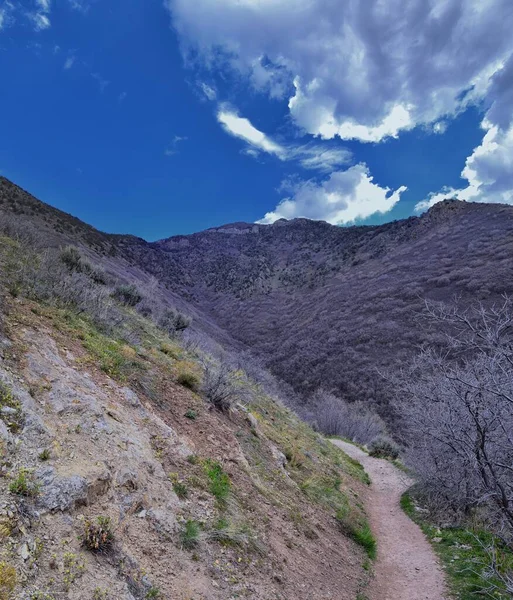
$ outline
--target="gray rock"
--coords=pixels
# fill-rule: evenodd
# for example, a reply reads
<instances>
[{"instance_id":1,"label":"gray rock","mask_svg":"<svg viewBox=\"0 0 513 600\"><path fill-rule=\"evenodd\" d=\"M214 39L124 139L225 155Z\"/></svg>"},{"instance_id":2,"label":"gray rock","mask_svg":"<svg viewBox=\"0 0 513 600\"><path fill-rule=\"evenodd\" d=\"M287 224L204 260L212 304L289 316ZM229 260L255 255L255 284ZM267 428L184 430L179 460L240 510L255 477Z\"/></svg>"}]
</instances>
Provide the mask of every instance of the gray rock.
<instances>
[{"instance_id":1,"label":"gray rock","mask_svg":"<svg viewBox=\"0 0 513 600\"><path fill-rule=\"evenodd\" d=\"M138 474L135 472L127 468L122 468L116 475L116 485L119 487L124 487L130 490L136 490L138 487Z\"/></svg>"},{"instance_id":2,"label":"gray rock","mask_svg":"<svg viewBox=\"0 0 513 600\"><path fill-rule=\"evenodd\" d=\"M42 487L39 502L42 508L52 511L62 511L69 510L77 506L86 505L88 501L88 483L86 479L77 475L73 475L70 477L56 477L54 467L49 467L36 472L38 480Z\"/></svg>"}]
</instances>

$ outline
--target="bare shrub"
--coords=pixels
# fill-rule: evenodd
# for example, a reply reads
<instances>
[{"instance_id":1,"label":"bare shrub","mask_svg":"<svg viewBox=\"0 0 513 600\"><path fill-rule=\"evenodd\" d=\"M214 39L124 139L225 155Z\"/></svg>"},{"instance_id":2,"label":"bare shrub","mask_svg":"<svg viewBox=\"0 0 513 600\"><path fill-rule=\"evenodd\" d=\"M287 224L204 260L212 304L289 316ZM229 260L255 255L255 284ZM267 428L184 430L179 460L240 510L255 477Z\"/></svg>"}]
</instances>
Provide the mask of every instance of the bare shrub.
<instances>
[{"instance_id":1,"label":"bare shrub","mask_svg":"<svg viewBox=\"0 0 513 600\"><path fill-rule=\"evenodd\" d=\"M399 458L400 451L399 448L395 442L389 438L384 436L380 436L372 441L368 446L369 455L376 458L382 458L395 460Z\"/></svg>"},{"instance_id":2,"label":"bare shrub","mask_svg":"<svg viewBox=\"0 0 513 600\"><path fill-rule=\"evenodd\" d=\"M225 412L229 411L236 402L242 399L243 395L243 391L240 380L235 371L229 366L228 362L223 360L217 361L205 359L202 363L203 372L202 379L201 392L212 406L221 411Z\"/></svg>"},{"instance_id":3,"label":"bare shrub","mask_svg":"<svg viewBox=\"0 0 513 600\"><path fill-rule=\"evenodd\" d=\"M311 419L313 419L317 429L328 435L336 435L350 439L361 444L368 444L378 437L386 434L386 426L382 419L364 404L360 402L350 404L332 394L319 390L312 397L313 409Z\"/></svg>"},{"instance_id":4,"label":"bare shrub","mask_svg":"<svg viewBox=\"0 0 513 600\"><path fill-rule=\"evenodd\" d=\"M157 325L172 337L183 332L185 330L190 326L192 319L181 313L175 309L169 308L164 311L164 312L158 321Z\"/></svg>"},{"instance_id":5,"label":"bare shrub","mask_svg":"<svg viewBox=\"0 0 513 600\"><path fill-rule=\"evenodd\" d=\"M118 286L113 290L112 296L118 301L123 304L127 306L134 307L138 304L143 300L143 296L137 286L133 284L123 284Z\"/></svg>"},{"instance_id":6,"label":"bare shrub","mask_svg":"<svg viewBox=\"0 0 513 600\"><path fill-rule=\"evenodd\" d=\"M446 332L445 341L441 346L425 348L407 371L394 378L398 398L398 409L402 414L407 445L407 461L418 474L423 488L433 507L452 512L455 518L463 518L479 510L480 518L485 518L494 533L511 543L513 539L513 400L513 303L508 297L499 305L485 307L479 304L464 310L456 304L449 306L427 304L426 317L443 326Z\"/></svg>"}]
</instances>

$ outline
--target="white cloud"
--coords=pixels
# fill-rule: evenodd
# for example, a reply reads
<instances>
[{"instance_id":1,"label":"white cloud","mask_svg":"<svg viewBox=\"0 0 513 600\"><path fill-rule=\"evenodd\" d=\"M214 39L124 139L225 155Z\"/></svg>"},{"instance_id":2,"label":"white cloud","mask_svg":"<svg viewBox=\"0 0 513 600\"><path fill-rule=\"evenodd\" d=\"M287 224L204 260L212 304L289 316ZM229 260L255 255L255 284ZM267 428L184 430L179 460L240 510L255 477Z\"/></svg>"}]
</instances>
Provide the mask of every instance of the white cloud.
<instances>
[{"instance_id":1,"label":"white cloud","mask_svg":"<svg viewBox=\"0 0 513 600\"><path fill-rule=\"evenodd\" d=\"M37 5L40 9L41 10L46 13L50 11L51 4L51 0L36 0Z\"/></svg>"},{"instance_id":2,"label":"white cloud","mask_svg":"<svg viewBox=\"0 0 513 600\"><path fill-rule=\"evenodd\" d=\"M168 147L163 153L167 156L173 156L179 153L178 146L180 143L188 140L188 137L175 135L173 139Z\"/></svg>"},{"instance_id":3,"label":"white cloud","mask_svg":"<svg viewBox=\"0 0 513 600\"><path fill-rule=\"evenodd\" d=\"M29 16L33 23L35 31L40 31L50 28L51 24L50 20L46 14L40 13L33 13L29 15Z\"/></svg>"},{"instance_id":4,"label":"white cloud","mask_svg":"<svg viewBox=\"0 0 513 600\"><path fill-rule=\"evenodd\" d=\"M89 10L90 6L88 1L86 0L69 0L69 3L72 9L85 13Z\"/></svg>"},{"instance_id":5,"label":"white cloud","mask_svg":"<svg viewBox=\"0 0 513 600\"><path fill-rule=\"evenodd\" d=\"M275 209L264 216L258 223L272 223L281 218L289 219L301 217L318 220L324 220L333 224L344 224L351 223L359 219L364 219L376 213L385 213L391 210L400 199L401 194L407 189L403 186L393 192L388 188L384 188L374 183L366 164L358 164L346 170L332 173L328 179L320 183L312 180L293 184L290 196L282 200Z\"/></svg>"},{"instance_id":6,"label":"white cloud","mask_svg":"<svg viewBox=\"0 0 513 600\"><path fill-rule=\"evenodd\" d=\"M128 93L124 91L120 93L118 97L118 102L121 103L125 101L127 97Z\"/></svg>"},{"instance_id":7,"label":"white cloud","mask_svg":"<svg viewBox=\"0 0 513 600\"><path fill-rule=\"evenodd\" d=\"M253 87L274 97L288 97L290 114L297 125L308 133L326 138L337 136L369 142L376 142L420 124L432 125L456 114L471 103L481 101L490 89L491 79L513 52L511 0L367 0L363 2L335 2L331 0L194 0L165 0L180 38L183 51L190 61L199 56L207 67L221 69L228 67L242 74Z\"/></svg>"},{"instance_id":8,"label":"white cloud","mask_svg":"<svg viewBox=\"0 0 513 600\"><path fill-rule=\"evenodd\" d=\"M444 188L440 192L431 194L427 198L416 205L416 211L421 212L429 208L438 202L448 198L453 198L468 201L513 204L513 126L506 131L502 131L497 126L485 121L484 125L487 129L481 145L475 148L471 156L467 158L465 167L460 175L467 181L467 186L460 189L450 188Z\"/></svg>"},{"instance_id":9,"label":"white cloud","mask_svg":"<svg viewBox=\"0 0 513 600\"><path fill-rule=\"evenodd\" d=\"M482 123L482 127L485 132L482 143L474 149L471 155L467 158L465 166L461 174L462 179L466 181L466 186L461 188L444 188L439 192L430 194L426 199L416 205L416 211L422 211L427 209L445 198L450 197L468 201L513 204L513 112L511 108L513 103L513 56L493 78L488 93L488 102L489 108Z\"/></svg>"},{"instance_id":10,"label":"white cloud","mask_svg":"<svg viewBox=\"0 0 513 600\"><path fill-rule=\"evenodd\" d=\"M96 73L92 73L91 75L98 83L100 90L102 94L110 83L110 81L104 79L100 74Z\"/></svg>"},{"instance_id":11,"label":"white cloud","mask_svg":"<svg viewBox=\"0 0 513 600\"><path fill-rule=\"evenodd\" d=\"M204 95L208 100L213 101L217 99L217 93L215 89L211 86L203 82L199 82L198 85L200 89Z\"/></svg>"},{"instance_id":12,"label":"white cloud","mask_svg":"<svg viewBox=\"0 0 513 600\"><path fill-rule=\"evenodd\" d=\"M285 156L286 152L285 148L274 142L266 135L254 127L248 119L241 117L235 112L229 109L221 107L217 115L218 121L228 133L243 140L249 144L255 149L268 153L273 154L281 158Z\"/></svg>"},{"instance_id":13,"label":"white cloud","mask_svg":"<svg viewBox=\"0 0 513 600\"><path fill-rule=\"evenodd\" d=\"M70 55L66 60L64 64L64 69L67 70L71 69L74 64L76 59L74 55Z\"/></svg>"},{"instance_id":14,"label":"white cloud","mask_svg":"<svg viewBox=\"0 0 513 600\"><path fill-rule=\"evenodd\" d=\"M225 105L220 107L217 116L219 122L227 133L244 141L248 146L243 150L247 154L255 158L262 152L273 155L283 161L298 161L304 168L325 171L330 171L336 168L349 163L352 156L350 151L345 148L329 148L321 144L313 143L300 145L280 144L264 133L259 130L246 118L239 116L236 111Z\"/></svg>"}]
</instances>

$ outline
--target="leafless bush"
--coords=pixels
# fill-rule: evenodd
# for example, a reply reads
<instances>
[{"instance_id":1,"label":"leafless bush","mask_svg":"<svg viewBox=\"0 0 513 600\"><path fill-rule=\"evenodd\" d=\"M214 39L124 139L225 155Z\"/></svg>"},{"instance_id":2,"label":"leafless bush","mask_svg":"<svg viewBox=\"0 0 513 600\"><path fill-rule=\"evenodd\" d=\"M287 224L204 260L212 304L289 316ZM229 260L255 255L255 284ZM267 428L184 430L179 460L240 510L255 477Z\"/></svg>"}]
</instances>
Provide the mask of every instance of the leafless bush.
<instances>
[{"instance_id":1,"label":"leafless bush","mask_svg":"<svg viewBox=\"0 0 513 600\"><path fill-rule=\"evenodd\" d=\"M166 308L158 321L159 327L172 337L181 333L190 326L192 319L174 309Z\"/></svg>"},{"instance_id":2,"label":"leafless bush","mask_svg":"<svg viewBox=\"0 0 513 600\"><path fill-rule=\"evenodd\" d=\"M332 394L319 390L314 395L312 399L313 405L313 418L317 428L325 434L342 436L361 444L368 444L378 437L386 434L386 426L382 419L370 409L362 403L358 402L350 404Z\"/></svg>"},{"instance_id":3,"label":"leafless bush","mask_svg":"<svg viewBox=\"0 0 513 600\"><path fill-rule=\"evenodd\" d=\"M428 305L426 312L428 318L443 326L446 332L445 342L442 347L426 347L410 368L400 376L394 378L398 397L398 409L403 416L408 447L407 460L419 475L422 485L434 505L464 516L479 508L493 531L511 543L513 538L513 303L508 297L501 304L487 308L479 304L463 311L456 305Z\"/></svg>"},{"instance_id":4,"label":"leafless bush","mask_svg":"<svg viewBox=\"0 0 513 600\"><path fill-rule=\"evenodd\" d=\"M217 409L224 412L228 412L237 402L247 400L249 396L249 391L242 380L238 372L234 371L226 360L214 360L205 358L202 362L202 366L203 372L202 377L201 392L209 402Z\"/></svg>"}]
</instances>

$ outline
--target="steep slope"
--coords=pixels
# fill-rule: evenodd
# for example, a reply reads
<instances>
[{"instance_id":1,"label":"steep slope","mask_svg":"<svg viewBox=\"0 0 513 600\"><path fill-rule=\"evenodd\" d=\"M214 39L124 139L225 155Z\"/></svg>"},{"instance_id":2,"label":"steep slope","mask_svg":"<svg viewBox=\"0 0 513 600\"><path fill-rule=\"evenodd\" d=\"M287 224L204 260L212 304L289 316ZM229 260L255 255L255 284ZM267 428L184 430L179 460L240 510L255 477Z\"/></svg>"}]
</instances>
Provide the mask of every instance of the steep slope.
<instances>
[{"instance_id":1,"label":"steep slope","mask_svg":"<svg viewBox=\"0 0 513 600\"><path fill-rule=\"evenodd\" d=\"M95 324L94 315L68 300L65 308L58 308L59 296L38 298L44 268L25 286L12 287L12 276L38 258L17 240L2 233L0 247L0 598L27 600L139 600L172 598L179 600L274 599L354 599L366 581L364 549L354 541L366 523L359 499L367 481L362 468L301 422L241 372L230 372L231 410L219 412L205 390L206 373L203 364L217 364L203 352L185 348L179 338L172 339L131 308L118 305L116 324L103 329ZM63 269L62 276L70 287L81 279ZM106 285L91 279L90 287L100 293Z\"/></svg>"}]
</instances>

